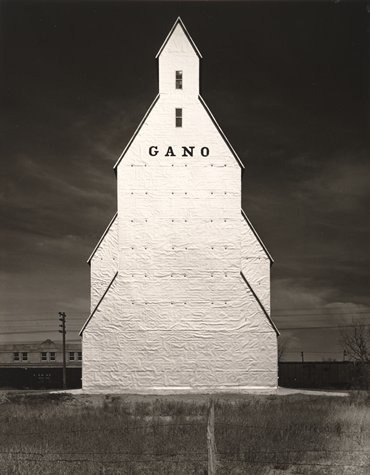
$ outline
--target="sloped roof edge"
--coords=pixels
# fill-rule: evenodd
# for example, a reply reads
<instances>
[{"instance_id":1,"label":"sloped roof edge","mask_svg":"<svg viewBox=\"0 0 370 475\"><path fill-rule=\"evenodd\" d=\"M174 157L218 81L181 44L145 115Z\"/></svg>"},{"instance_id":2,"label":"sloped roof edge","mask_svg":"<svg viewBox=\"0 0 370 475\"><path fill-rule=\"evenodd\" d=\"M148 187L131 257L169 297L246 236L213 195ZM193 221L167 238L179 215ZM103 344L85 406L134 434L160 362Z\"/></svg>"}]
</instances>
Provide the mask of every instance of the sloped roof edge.
<instances>
[{"instance_id":1,"label":"sloped roof edge","mask_svg":"<svg viewBox=\"0 0 370 475\"><path fill-rule=\"evenodd\" d=\"M82 336L83 332L95 313L103 300L105 297L105 296L111 287L116 278L118 274L118 270L113 277L111 281L108 285L105 291L97 304L94 309L89 316L81 329L79 333L79 336Z\"/></svg>"},{"instance_id":2,"label":"sloped roof edge","mask_svg":"<svg viewBox=\"0 0 370 475\"><path fill-rule=\"evenodd\" d=\"M243 272L241 271L240 273L244 281L249 289L250 290L257 301L259 305L263 311L265 315L269 321L272 327L275 331L278 337L280 334L280 333L272 320L269 314L255 292L254 291L251 285L250 285Z\"/></svg>"},{"instance_id":3,"label":"sloped roof edge","mask_svg":"<svg viewBox=\"0 0 370 475\"><path fill-rule=\"evenodd\" d=\"M232 146L226 136L208 107L201 95L198 95L199 100L205 109L207 113L216 127L216 128L224 140L226 144L236 159L243 171L245 167L234 148ZM121 154L114 166L114 170L116 170L119 164L131 145L153 108L157 102L161 94L158 94L149 108L142 119L139 125Z\"/></svg>"},{"instance_id":4,"label":"sloped roof edge","mask_svg":"<svg viewBox=\"0 0 370 475\"><path fill-rule=\"evenodd\" d=\"M131 145L136 136L140 130L146 119L149 115L154 106L158 100L160 96L159 92L158 94L152 103L142 119L134 133L126 146L117 161L113 167L113 168L116 172L116 169L119 164L127 151Z\"/></svg>"},{"instance_id":5,"label":"sloped roof edge","mask_svg":"<svg viewBox=\"0 0 370 475\"><path fill-rule=\"evenodd\" d=\"M214 124L224 140L226 144L236 159L239 165L244 171L245 167L234 148L232 146L228 139L213 115L204 100L199 93L198 97L201 103L205 109Z\"/></svg>"},{"instance_id":6,"label":"sloped roof edge","mask_svg":"<svg viewBox=\"0 0 370 475\"><path fill-rule=\"evenodd\" d=\"M109 223L102 235L92 252L87 261L88 265L99 247L104 238L108 232L111 226L115 220L118 214L118 212L117 211Z\"/></svg>"},{"instance_id":7,"label":"sloped roof edge","mask_svg":"<svg viewBox=\"0 0 370 475\"><path fill-rule=\"evenodd\" d=\"M155 57L157 59L166 45L174 30L179 23L184 32L192 46L194 50L200 59L202 59L202 55L201 54L190 35L180 17L178 17L175 22L170 31L159 50Z\"/></svg>"},{"instance_id":8,"label":"sloped roof edge","mask_svg":"<svg viewBox=\"0 0 370 475\"><path fill-rule=\"evenodd\" d=\"M241 211L242 215L247 222L255 236L264 250L271 262L272 265L274 262L274 260L270 253L255 229L243 209L241 209Z\"/></svg>"}]
</instances>

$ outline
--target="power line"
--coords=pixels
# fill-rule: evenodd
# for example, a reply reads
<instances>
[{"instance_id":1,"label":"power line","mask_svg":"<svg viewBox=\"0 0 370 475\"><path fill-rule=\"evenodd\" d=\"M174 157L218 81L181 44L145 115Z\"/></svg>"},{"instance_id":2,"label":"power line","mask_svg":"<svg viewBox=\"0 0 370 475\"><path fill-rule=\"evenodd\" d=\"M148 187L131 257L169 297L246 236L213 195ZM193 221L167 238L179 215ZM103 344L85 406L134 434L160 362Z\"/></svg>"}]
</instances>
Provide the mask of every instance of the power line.
<instances>
[{"instance_id":1,"label":"power line","mask_svg":"<svg viewBox=\"0 0 370 475\"><path fill-rule=\"evenodd\" d=\"M280 327L279 325L279 330L298 330L327 329L337 329L339 330L343 328L354 328L354 325L338 325L336 326L319 326L299 327ZM365 327L370 327L370 324L360 324Z\"/></svg>"},{"instance_id":2,"label":"power line","mask_svg":"<svg viewBox=\"0 0 370 475\"><path fill-rule=\"evenodd\" d=\"M336 350L338 351L316 351L318 352L312 351L304 351L305 354L343 354L343 350L341 349ZM284 352L284 354L296 354L301 353L301 350L299 349L295 350L289 351Z\"/></svg>"},{"instance_id":3,"label":"power line","mask_svg":"<svg viewBox=\"0 0 370 475\"><path fill-rule=\"evenodd\" d=\"M290 309L284 309L284 311L293 312L293 314L289 313L280 313L283 309L272 309L272 315L279 316L288 316L288 317L297 315L298 316L332 316L337 315L341 316L354 315L370 315L370 309L368 310L352 312L350 311L338 311L332 312L330 309L326 310L324 309L318 313L300 313L301 310L315 310L307 308L308 309ZM0 322L24 322L28 319L24 319L16 318L18 314L14 314L16 317L11 319L3 320L0 314ZM45 318L32 319L32 321L47 322L48 320L53 318L54 316L47 314ZM33 314L26 314L30 317L43 315L39 313ZM9 316L12 314L7 314L5 315ZM73 316L69 318L74 318Z\"/></svg>"},{"instance_id":4,"label":"power line","mask_svg":"<svg viewBox=\"0 0 370 475\"><path fill-rule=\"evenodd\" d=\"M51 317L42 319L24 318L25 319L15 318L6 320L2 320L0 316L0 323L20 323L37 322L46 323L55 321L55 317ZM81 319L81 317L77 317L80 319L83 321L88 317L84 317ZM71 317L74 321L78 321L76 317Z\"/></svg>"},{"instance_id":5,"label":"power line","mask_svg":"<svg viewBox=\"0 0 370 475\"><path fill-rule=\"evenodd\" d=\"M48 324L49 323L55 323L56 320L55 317L51 317L47 319L39 319L29 318L17 319L1 320L1 317L0 320L0 324L23 323L25 324L30 323L34 323L36 322ZM72 323L79 323L80 321L84 321L87 319L84 317L77 317L79 318L71 317Z\"/></svg>"},{"instance_id":6,"label":"power line","mask_svg":"<svg viewBox=\"0 0 370 475\"><path fill-rule=\"evenodd\" d=\"M325 307L317 307L291 308L276 307L275 310L278 311L308 311L306 310L315 311L322 311L339 310L337 309ZM347 312L350 310L344 310Z\"/></svg>"},{"instance_id":7,"label":"power line","mask_svg":"<svg viewBox=\"0 0 370 475\"><path fill-rule=\"evenodd\" d=\"M58 330L56 329L52 330L26 330L22 331L4 332L0 331L0 335L4 335L23 334L31 334L50 333L58 333ZM72 330L70 331L76 332L79 330L77 329L76 330Z\"/></svg>"},{"instance_id":8,"label":"power line","mask_svg":"<svg viewBox=\"0 0 370 475\"><path fill-rule=\"evenodd\" d=\"M5 330L13 330L11 329L17 330L21 328L27 330L33 330L36 324L34 325L28 324L28 328L18 323L13 327L13 328L8 325L1 327L1 324L0 327L0 332L2 327ZM84 322L81 322L81 324L73 323L72 326L76 328L81 328ZM48 329L45 324L43 327L46 331ZM55 325L50 328L52 329L56 328L55 327Z\"/></svg>"},{"instance_id":9,"label":"power line","mask_svg":"<svg viewBox=\"0 0 370 475\"><path fill-rule=\"evenodd\" d=\"M306 316L315 317L325 318L333 316L347 316L347 314L327 314L326 315L314 314L316 315L308 314L284 315L272 314L272 318L289 317L302 317ZM24 325L26 324L31 325L34 323L53 324L52 320L33 320L29 321L25 320L12 320L6 323L12 323L16 325ZM84 324L85 320L81 320L81 322L71 322L71 324L78 327ZM3 325L8 329L10 327L7 325ZM6 321L0 321L0 327L2 323ZM370 311L367 315L370 317ZM349 316L354 314L348 314ZM349 325L352 326L354 325Z\"/></svg>"},{"instance_id":10,"label":"power line","mask_svg":"<svg viewBox=\"0 0 370 475\"><path fill-rule=\"evenodd\" d=\"M367 312L344 312L318 313L300 313L286 314L282 314L274 312L272 312L272 315L279 316L285 316L289 317L294 316L326 316L324 317L333 316L344 316L351 315L349 316L356 315L369 315L370 317L370 311L365 311Z\"/></svg>"},{"instance_id":11,"label":"power line","mask_svg":"<svg viewBox=\"0 0 370 475\"><path fill-rule=\"evenodd\" d=\"M352 328L355 326L351 325L332 325L330 326L319 326L297 327L279 327L279 330L306 330L327 329L333 329ZM58 332L57 328L50 330L28 330L8 332L4 332L0 331L0 335L25 334L29 334L33 333L37 334L42 333L49 333ZM370 324L360 324L365 327L370 327ZM79 328L75 329L70 331L78 331Z\"/></svg>"},{"instance_id":12,"label":"power line","mask_svg":"<svg viewBox=\"0 0 370 475\"><path fill-rule=\"evenodd\" d=\"M1 322L0 323L0 328L9 329L13 327L24 328L24 326L28 326L31 330L34 326L38 325L42 325L44 327L49 326L47 325L52 326L54 323L54 328L56 323L49 321L40 322L36 321L27 321L23 322L19 321L20 322L10 322L6 324ZM82 322L71 322L70 321L71 325L78 327L83 325L85 321L80 321Z\"/></svg>"}]
</instances>

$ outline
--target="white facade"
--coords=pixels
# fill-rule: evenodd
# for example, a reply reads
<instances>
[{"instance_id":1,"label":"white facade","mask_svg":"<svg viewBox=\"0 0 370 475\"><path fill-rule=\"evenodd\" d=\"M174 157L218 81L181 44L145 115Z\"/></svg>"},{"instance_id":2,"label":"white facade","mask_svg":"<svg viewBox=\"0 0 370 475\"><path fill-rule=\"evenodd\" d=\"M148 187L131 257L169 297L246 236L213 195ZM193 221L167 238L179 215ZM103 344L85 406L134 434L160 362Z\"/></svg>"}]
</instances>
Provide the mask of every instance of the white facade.
<instances>
[{"instance_id":1,"label":"white facade","mask_svg":"<svg viewBox=\"0 0 370 475\"><path fill-rule=\"evenodd\" d=\"M159 67L159 94L116 164L118 211L89 259L91 267L91 314L81 331L83 338L83 389L91 391L117 391L137 393L207 392L273 389L277 386L277 331L270 319L270 256L241 209L241 174L243 165L199 95L199 53L179 18L158 53ZM182 71L182 90L175 87L176 71ZM176 128L176 110L182 109L182 124Z\"/></svg>"}]
</instances>

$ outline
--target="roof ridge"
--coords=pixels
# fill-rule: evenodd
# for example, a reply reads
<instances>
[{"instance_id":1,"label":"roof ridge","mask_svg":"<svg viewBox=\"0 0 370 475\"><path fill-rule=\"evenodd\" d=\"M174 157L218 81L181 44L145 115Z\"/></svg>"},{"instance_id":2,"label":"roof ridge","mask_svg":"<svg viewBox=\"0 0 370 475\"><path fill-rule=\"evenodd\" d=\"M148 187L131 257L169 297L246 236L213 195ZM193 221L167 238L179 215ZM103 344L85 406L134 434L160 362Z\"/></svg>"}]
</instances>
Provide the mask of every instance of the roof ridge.
<instances>
[{"instance_id":1,"label":"roof ridge","mask_svg":"<svg viewBox=\"0 0 370 475\"><path fill-rule=\"evenodd\" d=\"M185 26L180 16L178 16L170 31L164 41L158 52L154 58L158 58L162 52L167 43L176 27L179 24L182 28L191 45L196 53L201 60L202 56L194 41L193 40Z\"/></svg>"}]
</instances>

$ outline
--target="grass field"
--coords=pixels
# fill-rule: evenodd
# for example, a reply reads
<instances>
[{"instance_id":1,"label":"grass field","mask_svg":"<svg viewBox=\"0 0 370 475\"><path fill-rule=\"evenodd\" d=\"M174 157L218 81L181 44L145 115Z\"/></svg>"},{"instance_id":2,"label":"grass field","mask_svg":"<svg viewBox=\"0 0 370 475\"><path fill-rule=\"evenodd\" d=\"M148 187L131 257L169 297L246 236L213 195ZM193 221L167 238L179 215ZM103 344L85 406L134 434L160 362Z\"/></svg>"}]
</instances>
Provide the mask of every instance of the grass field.
<instances>
[{"instance_id":1,"label":"grass field","mask_svg":"<svg viewBox=\"0 0 370 475\"><path fill-rule=\"evenodd\" d=\"M206 437L208 398L204 396L188 397L175 396L171 397L99 396L35 393L28 394L2 393L0 397L0 474L203 474L207 473L207 446ZM215 403L215 433L217 453L217 474L370 474L370 397L368 393L354 393L345 398L301 395L282 396L219 396Z\"/></svg>"}]
</instances>

